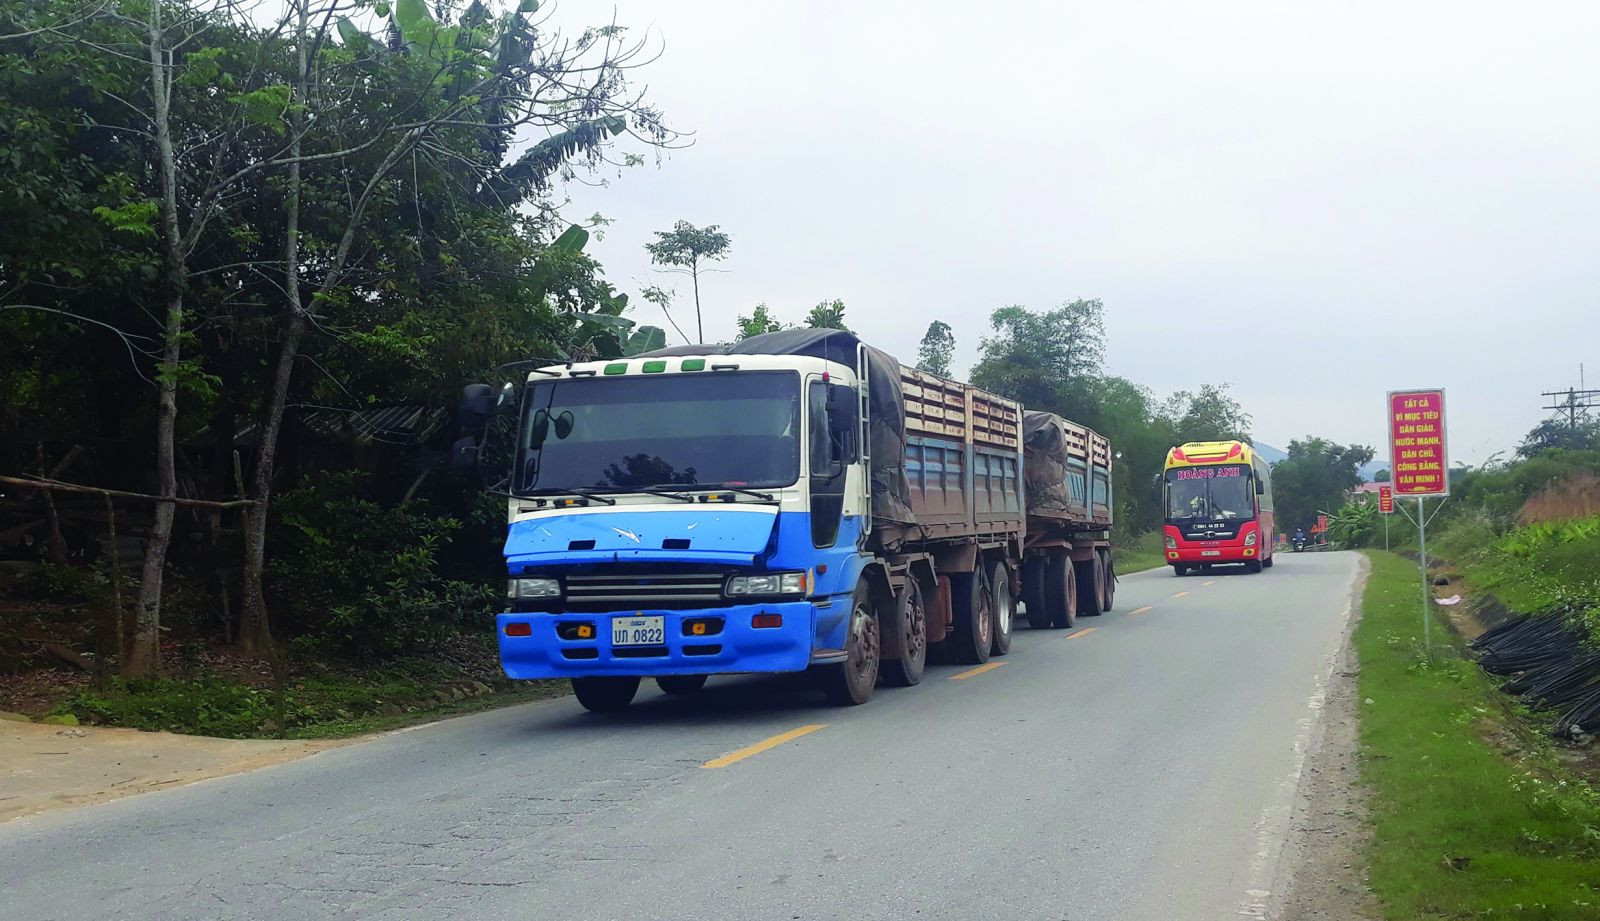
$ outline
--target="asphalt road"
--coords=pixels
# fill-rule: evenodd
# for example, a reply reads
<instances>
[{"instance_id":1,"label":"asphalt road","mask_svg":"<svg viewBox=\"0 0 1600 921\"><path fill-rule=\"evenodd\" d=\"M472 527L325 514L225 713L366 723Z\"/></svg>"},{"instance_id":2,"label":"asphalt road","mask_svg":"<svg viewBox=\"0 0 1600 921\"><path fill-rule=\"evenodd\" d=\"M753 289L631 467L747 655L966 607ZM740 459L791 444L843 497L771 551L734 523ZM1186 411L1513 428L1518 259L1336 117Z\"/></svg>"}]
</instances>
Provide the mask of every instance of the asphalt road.
<instances>
[{"instance_id":1,"label":"asphalt road","mask_svg":"<svg viewBox=\"0 0 1600 921\"><path fill-rule=\"evenodd\" d=\"M1174 577L1168 569L1122 577L1114 614L1081 621L1075 633L1019 631L1004 664L964 677L962 667L934 667L914 689L883 689L864 707L833 710L795 680L715 679L694 699L666 698L648 684L630 712L604 717L587 714L570 698L518 706L405 731L254 773L0 825L0 919L599 919L1207 919L1271 916L1296 786L1329 669L1343 634L1358 558L1352 554L1286 554L1265 574Z\"/></svg>"}]
</instances>

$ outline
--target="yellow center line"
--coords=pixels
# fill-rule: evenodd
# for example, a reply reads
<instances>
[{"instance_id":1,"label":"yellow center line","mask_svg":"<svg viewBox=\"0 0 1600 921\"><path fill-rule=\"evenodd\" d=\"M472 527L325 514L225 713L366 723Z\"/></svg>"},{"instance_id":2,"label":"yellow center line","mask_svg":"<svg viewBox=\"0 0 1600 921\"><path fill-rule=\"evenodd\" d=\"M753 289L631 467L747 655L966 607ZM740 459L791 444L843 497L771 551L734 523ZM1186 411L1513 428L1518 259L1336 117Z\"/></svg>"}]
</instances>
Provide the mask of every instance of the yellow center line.
<instances>
[{"instance_id":1,"label":"yellow center line","mask_svg":"<svg viewBox=\"0 0 1600 921\"><path fill-rule=\"evenodd\" d=\"M1087 627L1069 634L1066 638L1070 639L1082 637L1094 632L1100 628L1094 627Z\"/></svg>"},{"instance_id":2,"label":"yellow center line","mask_svg":"<svg viewBox=\"0 0 1600 921\"><path fill-rule=\"evenodd\" d=\"M1211 585L1215 584L1215 580L1206 581L1202 582L1202 587Z\"/></svg>"},{"instance_id":3,"label":"yellow center line","mask_svg":"<svg viewBox=\"0 0 1600 921\"><path fill-rule=\"evenodd\" d=\"M1188 591L1180 591L1171 596L1174 598L1179 598L1184 597L1190 594Z\"/></svg>"},{"instance_id":4,"label":"yellow center line","mask_svg":"<svg viewBox=\"0 0 1600 921\"><path fill-rule=\"evenodd\" d=\"M963 680L977 676L993 670L1007 664L1003 661L996 661L950 676L950 680Z\"/></svg>"},{"instance_id":5,"label":"yellow center line","mask_svg":"<svg viewBox=\"0 0 1600 921\"><path fill-rule=\"evenodd\" d=\"M1152 606L1144 606L1132 611L1129 616L1135 616L1140 615L1152 610Z\"/></svg>"},{"instance_id":6,"label":"yellow center line","mask_svg":"<svg viewBox=\"0 0 1600 921\"><path fill-rule=\"evenodd\" d=\"M725 767L766 751L785 743L825 728L827 724L809 724L771 737L762 741L711 760L702 765L702 769L712 769Z\"/></svg>"}]
</instances>

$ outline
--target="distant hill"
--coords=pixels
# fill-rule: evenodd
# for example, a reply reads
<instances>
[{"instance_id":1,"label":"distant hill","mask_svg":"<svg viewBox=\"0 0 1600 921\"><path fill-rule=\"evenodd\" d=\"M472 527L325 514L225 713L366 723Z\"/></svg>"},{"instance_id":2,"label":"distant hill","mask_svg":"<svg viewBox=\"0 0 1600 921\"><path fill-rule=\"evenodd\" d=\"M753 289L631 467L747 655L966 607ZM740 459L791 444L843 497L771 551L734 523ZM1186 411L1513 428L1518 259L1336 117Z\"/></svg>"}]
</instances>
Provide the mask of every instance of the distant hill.
<instances>
[{"instance_id":1,"label":"distant hill","mask_svg":"<svg viewBox=\"0 0 1600 921\"><path fill-rule=\"evenodd\" d=\"M1287 452L1272 445L1257 441L1253 443L1253 447L1260 456L1270 464L1276 464L1287 458ZM1388 459L1376 458L1358 470L1365 482L1373 482L1378 471L1390 469Z\"/></svg>"}]
</instances>

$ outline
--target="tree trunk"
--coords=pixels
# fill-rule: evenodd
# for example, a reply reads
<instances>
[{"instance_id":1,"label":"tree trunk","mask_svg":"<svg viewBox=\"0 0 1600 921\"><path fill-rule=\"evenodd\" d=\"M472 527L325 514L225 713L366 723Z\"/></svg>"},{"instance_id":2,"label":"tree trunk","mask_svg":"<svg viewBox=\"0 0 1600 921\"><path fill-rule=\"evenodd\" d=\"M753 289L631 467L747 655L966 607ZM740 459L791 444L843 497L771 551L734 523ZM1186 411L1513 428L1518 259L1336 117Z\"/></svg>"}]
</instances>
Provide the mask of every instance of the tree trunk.
<instances>
[{"instance_id":1,"label":"tree trunk","mask_svg":"<svg viewBox=\"0 0 1600 921\"><path fill-rule=\"evenodd\" d=\"M159 161L162 235L165 249L167 297L158 398L156 453L157 495L162 498L176 498L175 430L176 422L176 388L179 371L184 314L183 291L187 277L178 217L176 168L169 113L171 83L167 65L160 3L151 3L149 15L148 50L151 69L154 134ZM123 673L130 678L154 675L160 668L159 628L164 569L176 508L173 503L158 501L146 548L136 610L132 642Z\"/></svg>"},{"instance_id":2,"label":"tree trunk","mask_svg":"<svg viewBox=\"0 0 1600 921\"><path fill-rule=\"evenodd\" d=\"M705 340L698 287L698 278L697 265L691 265L691 273L696 311L697 323L697 344L704 344Z\"/></svg>"}]
</instances>

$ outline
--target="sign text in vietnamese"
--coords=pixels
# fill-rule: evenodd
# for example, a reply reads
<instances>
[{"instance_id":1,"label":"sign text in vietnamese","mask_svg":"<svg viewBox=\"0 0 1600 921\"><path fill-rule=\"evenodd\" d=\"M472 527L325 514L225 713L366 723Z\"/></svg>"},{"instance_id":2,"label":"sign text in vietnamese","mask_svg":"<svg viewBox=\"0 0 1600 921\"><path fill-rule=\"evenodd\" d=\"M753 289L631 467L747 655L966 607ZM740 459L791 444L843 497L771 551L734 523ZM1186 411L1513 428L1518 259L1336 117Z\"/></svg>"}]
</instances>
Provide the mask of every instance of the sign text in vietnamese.
<instances>
[{"instance_id":1,"label":"sign text in vietnamese","mask_svg":"<svg viewBox=\"0 0 1600 921\"><path fill-rule=\"evenodd\" d=\"M1379 510L1381 514L1392 514L1394 510L1392 487L1385 485L1379 486Z\"/></svg>"},{"instance_id":2,"label":"sign text in vietnamese","mask_svg":"<svg viewBox=\"0 0 1600 921\"><path fill-rule=\"evenodd\" d=\"M1389 391L1387 402L1389 422L1392 489L1394 496L1405 497L1443 496L1449 494L1444 389Z\"/></svg>"}]
</instances>

